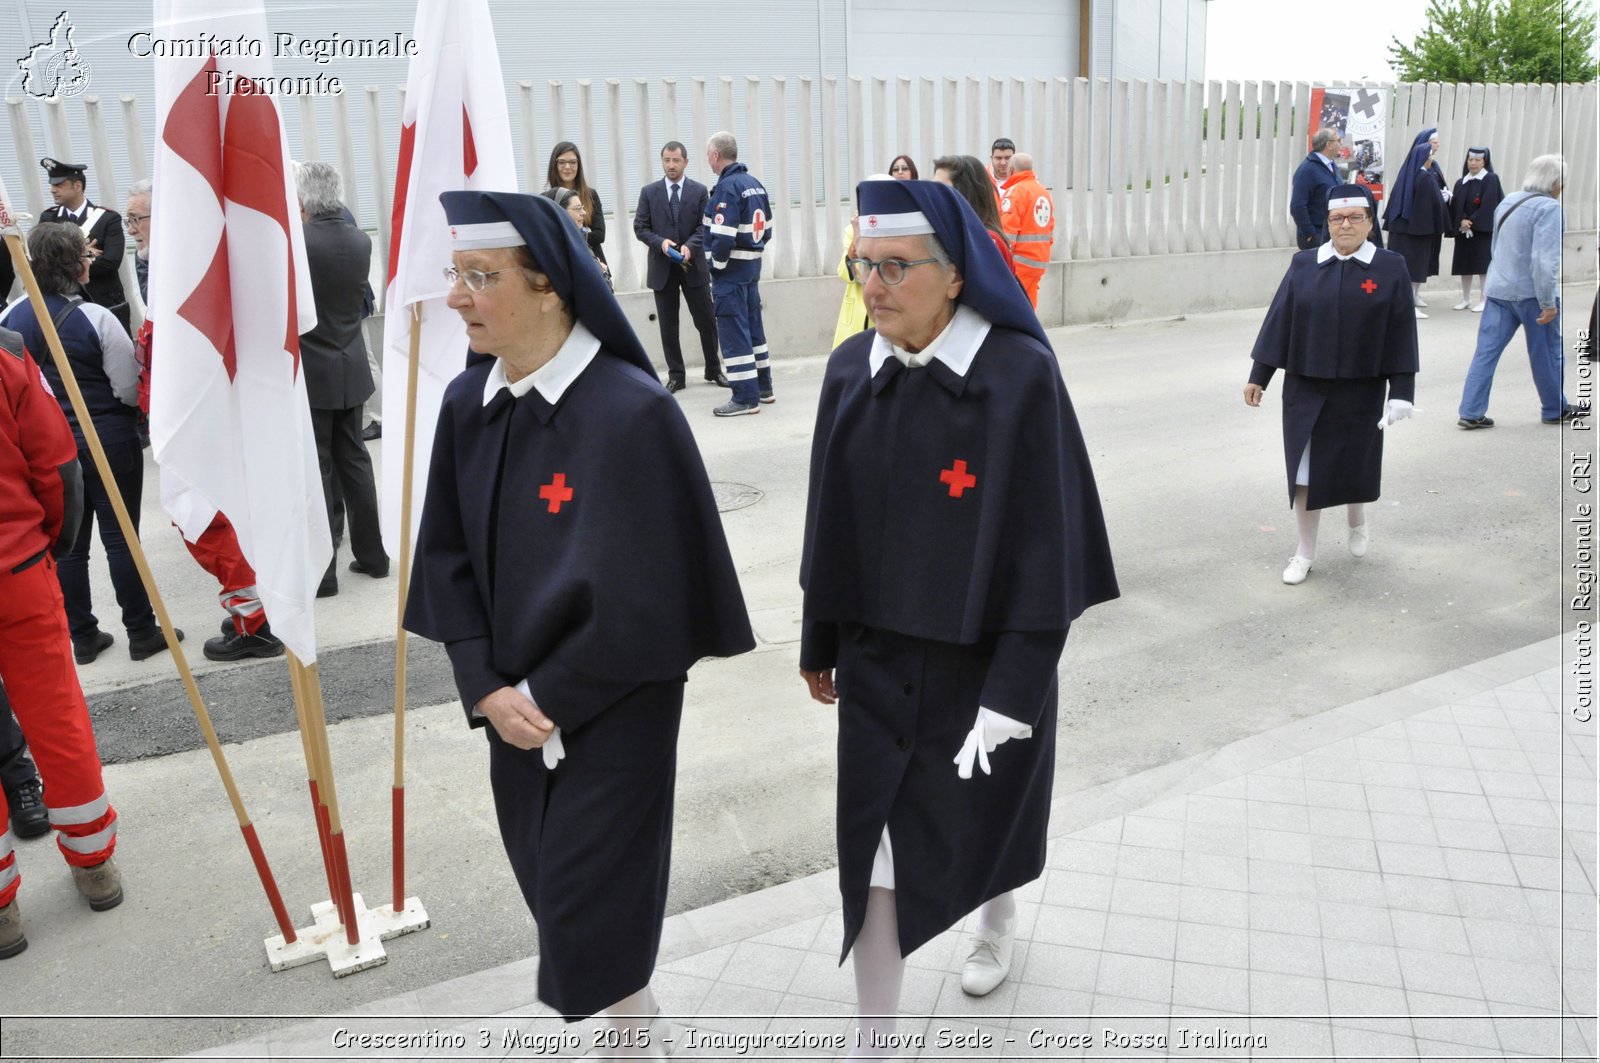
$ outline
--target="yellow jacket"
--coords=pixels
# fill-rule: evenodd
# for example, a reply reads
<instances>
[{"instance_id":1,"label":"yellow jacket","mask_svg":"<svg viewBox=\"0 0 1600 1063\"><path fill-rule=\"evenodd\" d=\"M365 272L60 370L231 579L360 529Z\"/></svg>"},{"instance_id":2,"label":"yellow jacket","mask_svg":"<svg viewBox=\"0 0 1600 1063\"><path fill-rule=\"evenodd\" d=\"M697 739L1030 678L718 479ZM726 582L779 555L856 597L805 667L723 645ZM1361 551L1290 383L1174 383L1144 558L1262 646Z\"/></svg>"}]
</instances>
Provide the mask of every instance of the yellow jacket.
<instances>
[{"instance_id":1,"label":"yellow jacket","mask_svg":"<svg viewBox=\"0 0 1600 1063\"><path fill-rule=\"evenodd\" d=\"M851 336L872 327L871 319L867 312L862 285L851 278L847 263L850 244L855 235L850 226L846 226L844 233L845 249L838 268L838 276L847 283L832 343L835 348Z\"/></svg>"}]
</instances>

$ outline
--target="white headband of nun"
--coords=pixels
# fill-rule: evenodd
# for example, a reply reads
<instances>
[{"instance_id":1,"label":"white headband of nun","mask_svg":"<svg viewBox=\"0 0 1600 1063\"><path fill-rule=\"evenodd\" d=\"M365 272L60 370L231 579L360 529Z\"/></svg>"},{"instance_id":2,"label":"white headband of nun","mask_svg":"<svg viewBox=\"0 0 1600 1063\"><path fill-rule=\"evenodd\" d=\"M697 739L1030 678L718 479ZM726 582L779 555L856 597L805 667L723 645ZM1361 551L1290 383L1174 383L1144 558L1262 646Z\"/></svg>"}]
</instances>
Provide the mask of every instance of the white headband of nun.
<instances>
[{"instance_id":1,"label":"white headband of nun","mask_svg":"<svg viewBox=\"0 0 1600 1063\"><path fill-rule=\"evenodd\" d=\"M1331 210L1340 208L1351 207L1358 207L1369 208L1370 204L1365 197L1346 197L1348 198L1332 199L1328 200L1327 204L1327 208Z\"/></svg>"},{"instance_id":2,"label":"white headband of nun","mask_svg":"<svg viewBox=\"0 0 1600 1063\"><path fill-rule=\"evenodd\" d=\"M511 222L503 221L452 225L450 229L453 249L459 251L516 247L525 245L526 241Z\"/></svg>"},{"instance_id":3,"label":"white headband of nun","mask_svg":"<svg viewBox=\"0 0 1600 1063\"><path fill-rule=\"evenodd\" d=\"M889 214L862 214L859 220L859 236L863 238L898 237L931 234L935 233L935 229L925 214L919 211Z\"/></svg>"}]
</instances>

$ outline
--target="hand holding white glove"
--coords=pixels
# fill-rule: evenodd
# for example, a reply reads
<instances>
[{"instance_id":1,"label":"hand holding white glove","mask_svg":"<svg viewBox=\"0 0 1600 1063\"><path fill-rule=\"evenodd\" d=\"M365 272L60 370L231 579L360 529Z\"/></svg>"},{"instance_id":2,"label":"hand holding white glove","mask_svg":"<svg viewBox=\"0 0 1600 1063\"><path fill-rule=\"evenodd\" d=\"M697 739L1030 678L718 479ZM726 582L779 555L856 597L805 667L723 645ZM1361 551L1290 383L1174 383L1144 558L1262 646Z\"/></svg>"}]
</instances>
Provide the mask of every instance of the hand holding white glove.
<instances>
[{"instance_id":1,"label":"hand holding white glove","mask_svg":"<svg viewBox=\"0 0 1600 1063\"><path fill-rule=\"evenodd\" d=\"M1011 739L1026 739L1031 737L1032 727L981 706L973 728L953 762L958 766L958 776L963 779L971 779L975 760L985 775L992 773L987 754L1003 743Z\"/></svg>"},{"instance_id":2,"label":"hand holding white glove","mask_svg":"<svg viewBox=\"0 0 1600 1063\"><path fill-rule=\"evenodd\" d=\"M548 770L553 770L561 759L565 757L564 745L561 736L561 728L557 724L540 748L545 766ZM534 701L528 682L525 678L513 688L531 701Z\"/></svg>"},{"instance_id":3,"label":"hand holding white glove","mask_svg":"<svg viewBox=\"0 0 1600 1063\"><path fill-rule=\"evenodd\" d=\"M1409 401L1390 398L1387 402L1385 412L1377 424L1379 430L1385 429L1388 425L1409 418L1413 415L1414 405Z\"/></svg>"}]
</instances>

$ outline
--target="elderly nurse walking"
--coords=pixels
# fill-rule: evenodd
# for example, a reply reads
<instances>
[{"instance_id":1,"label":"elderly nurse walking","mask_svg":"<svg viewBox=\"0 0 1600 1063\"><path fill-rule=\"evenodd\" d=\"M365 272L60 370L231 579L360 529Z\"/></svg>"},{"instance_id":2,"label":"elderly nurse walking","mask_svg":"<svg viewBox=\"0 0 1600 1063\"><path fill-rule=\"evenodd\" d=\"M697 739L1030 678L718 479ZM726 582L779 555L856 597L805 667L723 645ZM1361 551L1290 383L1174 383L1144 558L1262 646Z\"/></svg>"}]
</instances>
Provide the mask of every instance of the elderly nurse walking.
<instances>
[{"instance_id":1,"label":"elderly nurse walking","mask_svg":"<svg viewBox=\"0 0 1600 1063\"><path fill-rule=\"evenodd\" d=\"M1296 253L1268 311L1251 355L1255 363L1243 393L1248 406L1257 407L1275 371L1284 370L1283 439L1290 502L1297 518L1300 545L1281 576L1285 584L1302 584L1313 564L1321 509L1336 505L1347 505L1349 553L1363 558L1369 543L1364 504L1379 498L1384 428L1411 415L1418 361L1417 336L1409 276L1401 255L1375 248L1367 239L1373 223L1369 201L1356 185L1340 185L1329 191L1327 221L1330 242Z\"/></svg>"},{"instance_id":2,"label":"elderly nurse walking","mask_svg":"<svg viewBox=\"0 0 1600 1063\"><path fill-rule=\"evenodd\" d=\"M854 268L876 327L841 343L828 360L814 435L801 578L805 598L800 668L814 700L839 706L837 832L844 919L843 955L853 955L860 1018L852 1055L889 1054L906 956L977 908L979 934L961 975L964 991L981 996L998 986L1010 969L1017 914L1011 891L1036 878L1043 869L1056 737L1057 669L1070 625L1086 608L1118 596L1093 470L1054 353L1036 315L970 206L952 188L935 182L871 182L858 185L861 234Z\"/></svg>"}]
</instances>

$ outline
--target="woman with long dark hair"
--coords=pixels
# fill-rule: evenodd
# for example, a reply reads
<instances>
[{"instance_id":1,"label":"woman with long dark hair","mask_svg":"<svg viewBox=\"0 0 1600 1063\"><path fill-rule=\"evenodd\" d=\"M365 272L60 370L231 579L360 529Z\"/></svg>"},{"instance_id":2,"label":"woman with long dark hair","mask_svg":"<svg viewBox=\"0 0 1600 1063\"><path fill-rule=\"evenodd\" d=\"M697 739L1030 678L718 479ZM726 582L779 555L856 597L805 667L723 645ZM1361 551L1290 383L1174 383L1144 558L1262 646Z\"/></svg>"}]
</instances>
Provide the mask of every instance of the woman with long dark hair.
<instances>
[{"instance_id":1,"label":"woman with long dark hair","mask_svg":"<svg viewBox=\"0 0 1600 1063\"><path fill-rule=\"evenodd\" d=\"M934 180L952 186L973 209L996 245L1007 265L1015 273L1015 263L1002 228L994 186L981 160L969 155L953 155L936 158Z\"/></svg>"},{"instance_id":2,"label":"woman with long dark hair","mask_svg":"<svg viewBox=\"0 0 1600 1063\"><path fill-rule=\"evenodd\" d=\"M606 229L602 204L598 195L586 181L580 152L572 141L560 141L552 149L547 170L547 188L565 188L576 192L580 198L587 220L586 240L596 259L602 263L606 263L603 245Z\"/></svg>"},{"instance_id":3,"label":"woman with long dark hair","mask_svg":"<svg viewBox=\"0 0 1600 1063\"><path fill-rule=\"evenodd\" d=\"M891 162L888 172L891 177L898 180L919 180L918 169L910 156L902 154L896 156Z\"/></svg>"}]
</instances>

